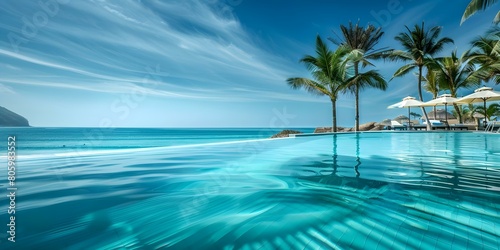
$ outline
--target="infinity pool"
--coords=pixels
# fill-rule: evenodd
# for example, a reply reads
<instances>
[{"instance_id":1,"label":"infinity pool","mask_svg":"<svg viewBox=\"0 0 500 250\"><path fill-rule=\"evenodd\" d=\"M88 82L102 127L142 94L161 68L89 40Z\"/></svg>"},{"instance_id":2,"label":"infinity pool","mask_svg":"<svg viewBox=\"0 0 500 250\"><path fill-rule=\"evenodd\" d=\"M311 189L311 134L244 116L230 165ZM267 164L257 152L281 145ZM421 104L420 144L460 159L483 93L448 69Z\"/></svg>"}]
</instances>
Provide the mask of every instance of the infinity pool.
<instances>
[{"instance_id":1,"label":"infinity pool","mask_svg":"<svg viewBox=\"0 0 500 250\"><path fill-rule=\"evenodd\" d=\"M156 249L160 248L187 249L478 249L500 249L500 135L477 133L418 133L418 132L344 134L174 147L121 151L75 157L28 158L19 160L19 183L16 243L7 245L5 234L0 244L13 248L76 249ZM7 220L6 211L1 210L0 215Z\"/></svg>"}]
</instances>

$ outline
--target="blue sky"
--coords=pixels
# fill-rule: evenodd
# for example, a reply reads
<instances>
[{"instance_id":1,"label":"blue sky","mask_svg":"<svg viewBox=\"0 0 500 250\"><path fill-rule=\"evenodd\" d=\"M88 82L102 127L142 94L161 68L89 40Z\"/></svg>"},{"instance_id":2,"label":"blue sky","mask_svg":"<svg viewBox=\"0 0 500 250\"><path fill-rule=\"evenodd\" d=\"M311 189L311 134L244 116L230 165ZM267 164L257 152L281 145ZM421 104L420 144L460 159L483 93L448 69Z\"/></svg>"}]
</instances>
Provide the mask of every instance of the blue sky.
<instances>
[{"instance_id":1,"label":"blue sky","mask_svg":"<svg viewBox=\"0 0 500 250\"><path fill-rule=\"evenodd\" d=\"M443 26L443 35L456 40L442 54L447 54L456 49L460 54L466 50L471 39L484 33L491 25L491 21L498 10L498 5L476 15L460 26L460 19L468 0L449 1L443 0L332 1L224 0L113 1L103 0L78 1L62 0L21 1L8 0L0 2L0 105L29 118L32 126L129 127L306 127L327 126L331 124L331 106L327 97L313 96L302 90L292 90L286 84L286 78L300 76L309 77L309 72L297 61L306 54L314 54L315 36L334 37L341 24L347 25L349 21L375 24L383 27L385 34L378 47L400 48L393 38L407 26L425 22L427 26ZM416 77L410 76L392 80L387 91L366 90L361 93L361 122L376 121L406 113L406 110L387 110L387 106L417 92ZM354 99L352 95L343 95L338 102L339 125L352 126L354 122ZM388 81L401 63L375 62L377 68ZM464 96L473 90L463 90Z\"/></svg>"}]
</instances>

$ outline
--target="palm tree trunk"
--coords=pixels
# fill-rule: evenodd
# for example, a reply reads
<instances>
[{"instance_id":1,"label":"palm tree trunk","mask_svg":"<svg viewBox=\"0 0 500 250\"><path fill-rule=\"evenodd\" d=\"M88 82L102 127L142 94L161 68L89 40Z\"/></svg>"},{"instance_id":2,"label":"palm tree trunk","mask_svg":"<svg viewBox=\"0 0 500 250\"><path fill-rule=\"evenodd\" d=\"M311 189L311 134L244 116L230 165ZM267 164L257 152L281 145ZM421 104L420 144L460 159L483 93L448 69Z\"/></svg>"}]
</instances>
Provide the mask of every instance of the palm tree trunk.
<instances>
[{"instance_id":1,"label":"palm tree trunk","mask_svg":"<svg viewBox=\"0 0 500 250\"><path fill-rule=\"evenodd\" d=\"M437 107L435 105L433 108L434 116L434 120L436 120L437 111ZM437 98L437 94L436 93L433 97L433 99L436 99Z\"/></svg>"},{"instance_id":2,"label":"palm tree trunk","mask_svg":"<svg viewBox=\"0 0 500 250\"><path fill-rule=\"evenodd\" d=\"M418 87L420 101L424 102L423 101L422 88L421 84L422 76L422 72L423 66L419 66L419 70ZM431 129L431 124L428 118L428 116L426 112L424 107L421 107L421 109L424 115L425 119L427 123L427 130L430 131Z\"/></svg>"},{"instance_id":3,"label":"palm tree trunk","mask_svg":"<svg viewBox=\"0 0 500 250\"><path fill-rule=\"evenodd\" d=\"M461 124L463 123L463 119L461 111L458 106L457 104L453 104L453 105L458 116L459 123Z\"/></svg>"},{"instance_id":4,"label":"palm tree trunk","mask_svg":"<svg viewBox=\"0 0 500 250\"><path fill-rule=\"evenodd\" d=\"M337 132L337 125L336 108L336 99L331 99L332 105L332 132Z\"/></svg>"},{"instance_id":5,"label":"palm tree trunk","mask_svg":"<svg viewBox=\"0 0 500 250\"><path fill-rule=\"evenodd\" d=\"M356 79L355 86L355 132L359 131L359 84L357 80ZM359 73L359 62L356 62L354 66L355 73L354 71L355 77L357 77Z\"/></svg>"}]
</instances>

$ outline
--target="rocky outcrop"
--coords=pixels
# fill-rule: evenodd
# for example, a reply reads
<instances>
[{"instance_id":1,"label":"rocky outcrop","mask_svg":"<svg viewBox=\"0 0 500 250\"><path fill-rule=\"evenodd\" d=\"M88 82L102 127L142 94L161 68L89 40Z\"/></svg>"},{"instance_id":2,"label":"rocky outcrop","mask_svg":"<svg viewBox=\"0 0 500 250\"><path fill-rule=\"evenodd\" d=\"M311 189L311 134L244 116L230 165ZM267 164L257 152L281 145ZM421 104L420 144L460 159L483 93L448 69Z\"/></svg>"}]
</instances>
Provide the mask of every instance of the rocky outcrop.
<instances>
[{"instance_id":1,"label":"rocky outcrop","mask_svg":"<svg viewBox=\"0 0 500 250\"><path fill-rule=\"evenodd\" d=\"M384 125L381 125L375 122L368 122L370 123L366 123L359 126L360 130L358 131L375 131L382 130L384 127ZM315 129L314 133L327 133L332 132L332 127L319 127ZM354 131L353 128L337 127L337 132L350 132Z\"/></svg>"},{"instance_id":2,"label":"rocky outcrop","mask_svg":"<svg viewBox=\"0 0 500 250\"><path fill-rule=\"evenodd\" d=\"M22 116L11 111L5 108L0 106L0 127L28 127L29 123L27 119Z\"/></svg>"},{"instance_id":3,"label":"rocky outcrop","mask_svg":"<svg viewBox=\"0 0 500 250\"><path fill-rule=\"evenodd\" d=\"M284 130L279 133L272 136L271 138L278 138L289 137L290 134L301 134L302 132L294 130Z\"/></svg>"},{"instance_id":4,"label":"rocky outcrop","mask_svg":"<svg viewBox=\"0 0 500 250\"><path fill-rule=\"evenodd\" d=\"M328 133L332 132L332 127L319 127L315 129L314 133ZM337 132L348 132L352 131L352 128L338 127L337 128Z\"/></svg>"},{"instance_id":5,"label":"rocky outcrop","mask_svg":"<svg viewBox=\"0 0 500 250\"><path fill-rule=\"evenodd\" d=\"M378 131L385 130L383 129L387 126L382 124L376 123L372 129L369 131Z\"/></svg>"},{"instance_id":6,"label":"rocky outcrop","mask_svg":"<svg viewBox=\"0 0 500 250\"><path fill-rule=\"evenodd\" d=\"M332 132L332 127L317 127L314 131L313 133L325 133Z\"/></svg>"},{"instance_id":7,"label":"rocky outcrop","mask_svg":"<svg viewBox=\"0 0 500 250\"><path fill-rule=\"evenodd\" d=\"M373 129L374 127L375 129L375 126L376 122L368 122L370 123L366 123L359 126L359 130L362 131L369 131Z\"/></svg>"}]
</instances>

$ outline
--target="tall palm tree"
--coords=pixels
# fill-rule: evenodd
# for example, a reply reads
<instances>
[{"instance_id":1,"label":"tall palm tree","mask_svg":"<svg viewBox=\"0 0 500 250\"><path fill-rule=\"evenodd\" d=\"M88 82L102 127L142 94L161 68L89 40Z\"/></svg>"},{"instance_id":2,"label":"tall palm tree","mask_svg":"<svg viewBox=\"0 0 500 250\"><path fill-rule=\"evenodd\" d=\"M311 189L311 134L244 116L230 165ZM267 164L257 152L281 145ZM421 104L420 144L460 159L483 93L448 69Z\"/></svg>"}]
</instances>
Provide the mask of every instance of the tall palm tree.
<instances>
[{"instance_id":1,"label":"tall palm tree","mask_svg":"<svg viewBox=\"0 0 500 250\"><path fill-rule=\"evenodd\" d=\"M476 12L484 10L494 4L498 2L498 0L471 0L463 14L461 21L461 24L471 16L475 14ZM494 19L493 23L498 24L500 21L500 12L498 12Z\"/></svg>"},{"instance_id":2,"label":"tall palm tree","mask_svg":"<svg viewBox=\"0 0 500 250\"><path fill-rule=\"evenodd\" d=\"M317 36L316 41L316 56L306 55L299 61L304 63L311 72L314 79L302 78L296 77L287 79L288 85L294 89L298 89L303 88L310 93L318 95L325 95L330 98L332 105L332 131L337 133L336 103L339 93L348 87L347 79L349 79L348 72L349 65L346 57L350 51L343 46L338 47L336 51L331 51L323 41L320 36Z\"/></svg>"},{"instance_id":3,"label":"tall palm tree","mask_svg":"<svg viewBox=\"0 0 500 250\"><path fill-rule=\"evenodd\" d=\"M394 73L393 77L400 77L408 74L411 70L418 69L418 89L420 101L423 101L422 90L422 83L423 68L434 62L432 57L442 50L447 43L453 43L453 40L447 37L439 38L442 28L437 26L425 31L425 29L423 21L421 26L415 25L413 30L411 30L405 25L407 32L403 32L397 35L395 38L403 46L404 50L395 50L387 57L392 60L397 61L409 62ZM428 121L428 117L424 108L422 107L422 113L424 114L426 121ZM430 130L430 122L427 122L427 129Z\"/></svg>"},{"instance_id":4,"label":"tall palm tree","mask_svg":"<svg viewBox=\"0 0 500 250\"><path fill-rule=\"evenodd\" d=\"M439 87L437 75L437 71L435 70L428 70L426 74L422 80L424 83L424 89L428 92L432 94L434 100L438 97L439 91ZM433 107L434 115L434 119L436 119L437 110L436 106Z\"/></svg>"},{"instance_id":5,"label":"tall palm tree","mask_svg":"<svg viewBox=\"0 0 500 250\"><path fill-rule=\"evenodd\" d=\"M473 63L478 65L479 67L473 76L485 81L489 81L492 79L497 83L495 84L500 84L500 28L494 28L488 32L486 36L481 36L472 41L472 48L468 51L466 53L465 57Z\"/></svg>"},{"instance_id":6,"label":"tall palm tree","mask_svg":"<svg viewBox=\"0 0 500 250\"><path fill-rule=\"evenodd\" d=\"M456 51L453 51L451 55L452 56L435 59L435 63L431 64L432 69L436 70L439 84L441 89L445 89L448 90L452 97L457 97L458 90L462 88L468 88L479 85L478 78L474 77L473 76L475 68L473 64L469 63L463 55L459 58L457 56ZM458 104L453 104L455 110L458 115L459 122L462 123L463 122L462 115L459 108Z\"/></svg>"},{"instance_id":7,"label":"tall palm tree","mask_svg":"<svg viewBox=\"0 0 500 250\"><path fill-rule=\"evenodd\" d=\"M366 80L369 74L362 77L360 77L360 66L365 67L369 65L373 66L369 60L381 58L388 50L376 50L375 47L384 33L381 29L371 25L367 25L366 28L359 26L359 22L354 25L353 23L349 22L349 26L340 25L342 37L338 39L328 38L335 44L348 47L351 51L351 58L354 68L354 78L350 88L355 96L355 125L354 127L355 131L359 131L359 91L365 88L370 87L377 88L385 90L387 83L383 78L378 81L361 81L365 78Z\"/></svg>"}]
</instances>

